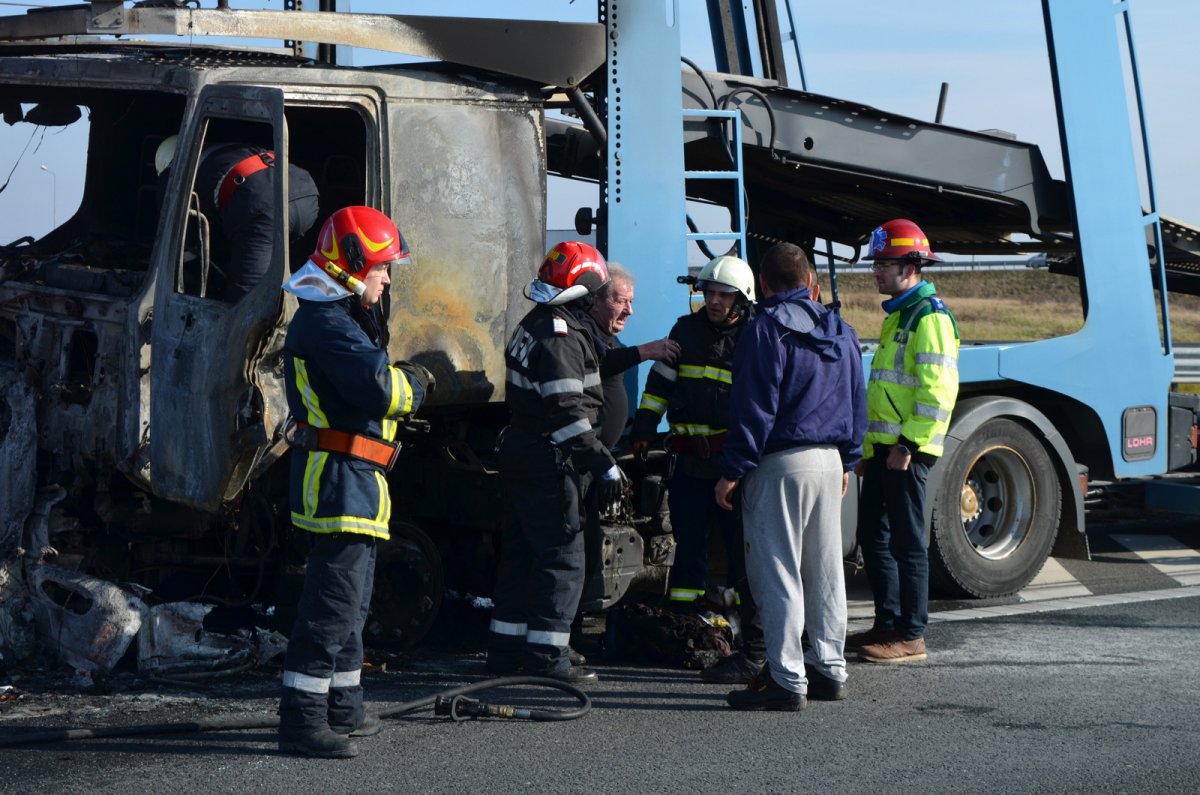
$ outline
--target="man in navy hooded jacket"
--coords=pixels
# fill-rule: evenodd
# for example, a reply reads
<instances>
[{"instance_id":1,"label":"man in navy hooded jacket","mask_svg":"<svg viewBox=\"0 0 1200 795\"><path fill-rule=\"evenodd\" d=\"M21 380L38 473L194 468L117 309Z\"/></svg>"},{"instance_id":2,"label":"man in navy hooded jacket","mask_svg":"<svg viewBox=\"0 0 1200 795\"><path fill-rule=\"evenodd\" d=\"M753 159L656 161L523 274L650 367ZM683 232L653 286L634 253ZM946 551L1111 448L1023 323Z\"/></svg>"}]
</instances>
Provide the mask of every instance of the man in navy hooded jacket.
<instances>
[{"instance_id":1,"label":"man in navy hooded jacket","mask_svg":"<svg viewBox=\"0 0 1200 795\"><path fill-rule=\"evenodd\" d=\"M841 542L841 499L848 485L848 474L861 458L866 425L865 386L858 337L851 326L812 298L814 271L802 249L786 242L769 249L760 265L759 280L763 296L760 313L744 333L734 357L729 431L721 461L722 478L715 487L718 505L731 510L731 492L741 485L747 573L761 612L767 647L767 664L745 689L731 692L726 699L733 708L748 710L800 710L808 699L837 700L845 698L846 671L843 651L847 617ZM810 648L804 650L800 636L807 630Z\"/></svg>"}]
</instances>

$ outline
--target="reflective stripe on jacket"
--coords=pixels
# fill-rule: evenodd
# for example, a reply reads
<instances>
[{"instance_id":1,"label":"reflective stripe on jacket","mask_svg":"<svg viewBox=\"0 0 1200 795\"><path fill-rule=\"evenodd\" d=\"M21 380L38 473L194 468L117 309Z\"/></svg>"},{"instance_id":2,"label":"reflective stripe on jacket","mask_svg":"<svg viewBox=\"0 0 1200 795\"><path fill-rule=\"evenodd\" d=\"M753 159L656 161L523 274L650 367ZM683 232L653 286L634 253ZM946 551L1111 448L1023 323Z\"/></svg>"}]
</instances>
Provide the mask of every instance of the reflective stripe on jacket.
<instances>
[{"instance_id":1,"label":"reflective stripe on jacket","mask_svg":"<svg viewBox=\"0 0 1200 795\"><path fill-rule=\"evenodd\" d=\"M873 358L867 389L868 424L863 458L873 458L875 445L892 445L903 439L918 452L937 457L943 453L945 436L958 392L958 333L953 317L936 295L933 283L922 283L897 310L888 315L883 324L879 347Z\"/></svg>"},{"instance_id":2,"label":"reflective stripe on jacket","mask_svg":"<svg viewBox=\"0 0 1200 795\"><path fill-rule=\"evenodd\" d=\"M512 424L547 440L561 451L564 462L570 462L577 472L603 473L614 464L614 460L597 436L595 427L603 398L599 355L590 333L566 307L537 305L521 320L506 348L506 402L512 414Z\"/></svg>"},{"instance_id":3,"label":"reflective stripe on jacket","mask_svg":"<svg viewBox=\"0 0 1200 795\"><path fill-rule=\"evenodd\" d=\"M408 363L390 364L372 318L352 296L333 302L302 301L289 326L285 344L285 381L290 413L295 420L317 428L331 428L390 441L395 439L399 419L416 411L425 395L424 378ZM339 453L294 449L291 466L291 516L294 526L317 533L357 533L387 539L392 507L384 467Z\"/></svg>"},{"instance_id":4,"label":"reflective stripe on jacket","mask_svg":"<svg viewBox=\"0 0 1200 795\"><path fill-rule=\"evenodd\" d=\"M679 318L668 336L679 343L681 352L676 365L658 362L652 367L634 420L633 436L645 438L653 435L662 416L666 414L671 433L677 436L711 436L727 432L729 417L729 397L732 386L732 364L737 341L746 325L744 321L727 328L714 327L702 310Z\"/></svg>"}]
</instances>

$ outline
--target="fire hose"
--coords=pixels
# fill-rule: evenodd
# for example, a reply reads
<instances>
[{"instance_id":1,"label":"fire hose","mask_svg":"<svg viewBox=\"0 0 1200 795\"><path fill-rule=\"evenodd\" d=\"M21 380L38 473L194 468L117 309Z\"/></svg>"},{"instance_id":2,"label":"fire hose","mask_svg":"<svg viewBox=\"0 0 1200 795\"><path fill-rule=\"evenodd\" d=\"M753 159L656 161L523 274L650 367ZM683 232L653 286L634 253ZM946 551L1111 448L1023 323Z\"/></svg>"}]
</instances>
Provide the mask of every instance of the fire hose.
<instances>
[{"instance_id":1,"label":"fire hose","mask_svg":"<svg viewBox=\"0 0 1200 795\"><path fill-rule=\"evenodd\" d=\"M591 697L574 685L551 678L531 676L515 676L491 679L443 691L381 711L377 715L382 719L401 716L433 705L435 715L447 716L457 722L481 718L520 719L539 721L562 721L580 718L591 709ZM0 738L0 747L7 747L101 738L190 734L212 731L275 729L280 724L277 717L260 715L214 718L194 721L91 728L46 730ZM489 703L465 697L469 694L496 688L520 685L553 688L576 698L580 705L572 709L536 709Z\"/></svg>"}]
</instances>

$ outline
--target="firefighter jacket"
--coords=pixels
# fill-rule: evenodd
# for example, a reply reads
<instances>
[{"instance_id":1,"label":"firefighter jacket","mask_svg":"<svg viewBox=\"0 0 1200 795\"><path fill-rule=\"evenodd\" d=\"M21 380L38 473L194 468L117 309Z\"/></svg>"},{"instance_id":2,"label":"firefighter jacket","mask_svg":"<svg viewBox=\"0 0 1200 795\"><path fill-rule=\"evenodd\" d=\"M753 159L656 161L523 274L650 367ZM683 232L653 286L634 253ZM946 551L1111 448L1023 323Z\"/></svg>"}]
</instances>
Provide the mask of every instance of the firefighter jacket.
<instances>
[{"instance_id":1,"label":"firefighter jacket","mask_svg":"<svg viewBox=\"0 0 1200 795\"><path fill-rule=\"evenodd\" d=\"M875 445L887 446L902 443L917 455L940 458L958 390L958 334L956 322L930 282L923 281L906 294L884 302L884 308L890 312L883 324L879 347L873 358L867 388L868 425L864 448L864 460L876 455Z\"/></svg>"},{"instance_id":2,"label":"firefighter jacket","mask_svg":"<svg viewBox=\"0 0 1200 795\"><path fill-rule=\"evenodd\" d=\"M420 368L406 363L389 364L375 314L363 309L356 295L338 300L325 302L302 300L289 326L285 342L285 381L288 404L293 419L314 428L330 428L393 443L399 419L416 411L426 393L426 379ZM355 533L388 539L391 506L385 466L342 453L295 448L291 465L291 516L294 526L316 533Z\"/></svg>"},{"instance_id":3,"label":"firefighter jacket","mask_svg":"<svg viewBox=\"0 0 1200 795\"><path fill-rule=\"evenodd\" d=\"M671 434L684 444L674 446L683 453L680 460L685 473L695 477L717 477L720 445L728 429L730 397L732 386L732 366L736 344L746 325L744 318L730 327L719 327L709 321L704 310L679 317L668 336L679 343L681 351L676 366L657 361L651 370L634 420L632 434L634 438L650 438L665 412Z\"/></svg>"},{"instance_id":4,"label":"firefighter jacket","mask_svg":"<svg viewBox=\"0 0 1200 795\"><path fill-rule=\"evenodd\" d=\"M546 440L558 451L560 461L580 473L602 474L616 463L597 436L595 426L603 398L598 352L589 331L571 311L570 307L539 304L526 315L515 330L506 349L506 402L511 412L511 425L530 435Z\"/></svg>"}]
</instances>

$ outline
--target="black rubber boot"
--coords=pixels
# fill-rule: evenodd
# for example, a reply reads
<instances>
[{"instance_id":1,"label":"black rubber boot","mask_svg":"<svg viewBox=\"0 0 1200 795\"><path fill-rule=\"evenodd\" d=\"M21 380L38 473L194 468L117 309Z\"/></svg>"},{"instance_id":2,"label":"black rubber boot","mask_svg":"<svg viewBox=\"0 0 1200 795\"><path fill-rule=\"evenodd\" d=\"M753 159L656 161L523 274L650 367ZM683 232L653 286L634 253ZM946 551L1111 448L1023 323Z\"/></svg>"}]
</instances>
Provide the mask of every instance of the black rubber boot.
<instances>
[{"instance_id":1,"label":"black rubber boot","mask_svg":"<svg viewBox=\"0 0 1200 795\"><path fill-rule=\"evenodd\" d=\"M335 733L354 736L353 732L359 728L364 722L366 714L362 704L363 688L359 685L350 687L331 687L328 694L327 707L327 719L328 725Z\"/></svg>"},{"instance_id":2,"label":"black rubber boot","mask_svg":"<svg viewBox=\"0 0 1200 795\"><path fill-rule=\"evenodd\" d=\"M318 728L294 733L281 727L278 747L281 752L316 758L340 759L356 757L359 752L357 745L345 735L339 734L327 727Z\"/></svg>"},{"instance_id":3,"label":"black rubber boot","mask_svg":"<svg viewBox=\"0 0 1200 795\"><path fill-rule=\"evenodd\" d=\"M347 736L336 733L329 726L327 714L328 696L323 693L312 693L285 686L282 693L279 711L280 719L278 748L281 752L309 757L337 759L358 756L358 748Z\"/></svg>"},{"instance_id":4,"label":"black rubber boot","mask_svg":"<svg viewBox=\"0 0 1200 795\"><path fill-rule=\"evenodd\" d=\"M526 669L526 675L550 678L569 683L577 686L597 683L600 679L594 670L581 666L570 666L565 669L560 669L552 671L539 671Z\"/></svg>"},{"instance_id":5,"label":"black rubber boot","mask_svg":"<svg viewBox=\"0 0 1200 795\"><path fill-rule=\"evenodd\" d=\"M364 713L363 719L357 726L347 731L345 727L331 726L332 730L337 733L342 735L346 735L352 738L372 736L380 733L382 729L382 721L377 715L370 713Z\"/></svg>"}]
</instances>

